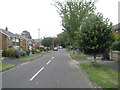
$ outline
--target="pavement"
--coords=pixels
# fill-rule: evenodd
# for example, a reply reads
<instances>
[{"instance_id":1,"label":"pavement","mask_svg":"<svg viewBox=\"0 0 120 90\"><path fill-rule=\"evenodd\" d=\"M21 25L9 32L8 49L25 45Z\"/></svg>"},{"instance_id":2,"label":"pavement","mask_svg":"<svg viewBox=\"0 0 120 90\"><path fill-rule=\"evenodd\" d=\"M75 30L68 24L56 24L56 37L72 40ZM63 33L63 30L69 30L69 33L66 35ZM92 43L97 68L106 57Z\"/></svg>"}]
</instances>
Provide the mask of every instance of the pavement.
<instances>
[{"instance_id":1,"label":"pavement","mask_svg":"<svg viewBox=\"0 0 120 90\"><path fill-rule=\"evenodd\" d=\"M32 54L28 56L24 57L16 58L11 58L4 60L2 60L2 63L3 65L6 64L18 65L23 63L27 61L18 61L16 60L22 59L33 56L38 55L45 55L42 53L35 53L37 54Z\"/></svg>"},{"instance_id":2,"label":"pavement","mask_svg":"<svg viewBox=\"0 0 120 90\"><path fill-rule=\"evenodd\" d=\"M9 70L2 73L2 87L5 88L93 88L94 86L88 78L83 72L77 65L69 56L67 52L63 49L60 49L62 50L51 52L53 53L47 54L45 55L40 58L38 58L32 61L21 64L14 68Z\"/></svg>"}]
</instances>

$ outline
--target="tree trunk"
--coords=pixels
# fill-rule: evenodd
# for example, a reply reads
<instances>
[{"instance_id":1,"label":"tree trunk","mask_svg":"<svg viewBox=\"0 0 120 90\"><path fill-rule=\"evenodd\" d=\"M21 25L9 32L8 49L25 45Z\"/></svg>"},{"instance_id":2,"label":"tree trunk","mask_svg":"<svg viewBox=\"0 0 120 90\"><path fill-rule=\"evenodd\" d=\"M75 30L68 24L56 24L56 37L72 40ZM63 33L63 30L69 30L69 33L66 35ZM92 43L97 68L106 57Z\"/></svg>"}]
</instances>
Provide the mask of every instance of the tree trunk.
<instances>
[{"instance_id":1,"label":"tree trunk","mask_svg":"<svg viewBox=\"0 0 120 90\"><path fill-rule=\"evenodd\" d=\"M96 62L96 55L94 55L94 62Z\"/></svg>"}]
</instances>

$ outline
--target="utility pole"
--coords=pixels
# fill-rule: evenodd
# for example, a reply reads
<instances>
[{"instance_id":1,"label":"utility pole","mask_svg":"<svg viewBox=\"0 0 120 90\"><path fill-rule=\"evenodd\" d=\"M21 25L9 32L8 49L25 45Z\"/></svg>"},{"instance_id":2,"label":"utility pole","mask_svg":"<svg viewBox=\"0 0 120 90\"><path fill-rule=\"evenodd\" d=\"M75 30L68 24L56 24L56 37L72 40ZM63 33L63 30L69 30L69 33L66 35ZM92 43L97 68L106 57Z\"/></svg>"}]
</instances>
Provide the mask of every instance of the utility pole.
<instances>
[{"instance_id":1,"label":"utility pole","mask_svg":"<svg viewBox=\"0 0 120 90\"><path fill-rule=\"evenodd\" d=\"M38 39L40 39L40 29L38 29Z\"/></svg>"}]
</instances>

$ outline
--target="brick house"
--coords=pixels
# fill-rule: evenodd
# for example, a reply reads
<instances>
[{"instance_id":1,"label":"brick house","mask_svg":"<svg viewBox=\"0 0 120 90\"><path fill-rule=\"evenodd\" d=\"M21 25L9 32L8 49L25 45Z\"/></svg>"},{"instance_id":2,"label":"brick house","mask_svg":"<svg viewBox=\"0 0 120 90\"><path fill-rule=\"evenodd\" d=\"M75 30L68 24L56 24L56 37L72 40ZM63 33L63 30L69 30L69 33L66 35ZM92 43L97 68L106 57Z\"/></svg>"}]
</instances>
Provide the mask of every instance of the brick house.
<instances>
[{"instance_id":1,"label":"brick house","mask_svg":"<svg viewBox=\"0 0 120 90\"><path fill-rule=\"evenodd\" d=\"M14 34L20 38L20 48L23 50L28 50L29 44L29 39L24 36L18 34Z\"/></svg>"},{"instance_id":2,"label":"brick house","mask_svg":"<svg viewBox=\"0 0 120 90\"><path fill-rule=\"evenodd\" d=\"M19 48L20 44L20 38L16 36L16 35L9 31L8 30L7 28L6 30L0 29L0 39L1 37L0 42L0 48L1 50L11 48L9 47L18 46Z\"/></svg>"},{"instance_id":3,"label":"brick house","mask_svg":"<svg viewBox=\"0 0 120 90\"><path fill-rule=\"evenodd\" d=\"M0 54L2 51L2 33L0 33Z\"/></svg>"}]
</instances>

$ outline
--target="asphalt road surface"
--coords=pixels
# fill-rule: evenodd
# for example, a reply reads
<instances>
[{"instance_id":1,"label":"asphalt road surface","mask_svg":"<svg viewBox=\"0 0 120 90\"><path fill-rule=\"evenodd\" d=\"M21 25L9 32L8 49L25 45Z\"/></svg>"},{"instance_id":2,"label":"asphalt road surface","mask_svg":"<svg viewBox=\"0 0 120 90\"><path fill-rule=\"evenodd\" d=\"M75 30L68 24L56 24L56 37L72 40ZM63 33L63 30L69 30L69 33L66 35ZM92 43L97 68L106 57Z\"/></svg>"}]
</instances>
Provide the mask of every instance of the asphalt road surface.
<instances>
[{"instance_id":1,"label":"asphalt road surface","mask_svg":"<svg viewBox=\"0 0 120 90\"><path fill-rule=\"evenodd\" d=\"M36 59L32 61L26 62L10 70L6 71L2 73L2 88L92 88L91 85L90 81L88 79L85 75L72 59L69 56L67 52L63 49L62 49L58 51L54 51L51 53L43 56L43 57Z\"/></svg>"}]
</instances>

